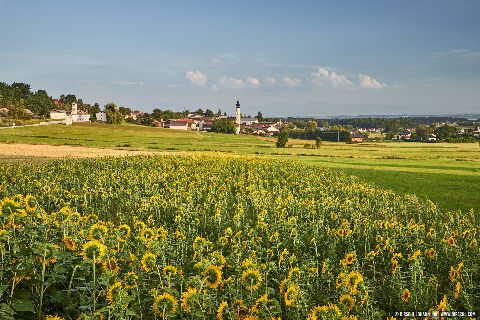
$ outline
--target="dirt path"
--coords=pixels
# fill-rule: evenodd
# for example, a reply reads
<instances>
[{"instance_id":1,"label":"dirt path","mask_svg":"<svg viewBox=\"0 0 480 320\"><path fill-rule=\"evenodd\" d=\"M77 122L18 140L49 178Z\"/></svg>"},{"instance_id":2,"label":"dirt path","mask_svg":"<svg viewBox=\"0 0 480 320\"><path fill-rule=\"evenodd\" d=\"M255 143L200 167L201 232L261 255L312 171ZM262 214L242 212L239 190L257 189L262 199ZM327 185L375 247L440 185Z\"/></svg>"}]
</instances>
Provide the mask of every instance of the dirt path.
<instances>
[{"instance_id":1,"label":"dirt path","mask_svg":"<svg viewBox=\"0 0 480 320\"><path fill-rule=\"evenodd\" d=\"M68 157L75 158L101 157L106 156L122 156L150 154L154 152L128 150L112 149L96 148L92 147L74 146L63 145L59 146L54 145L11 143L0 143L0 160L14 160L37 159L52 159Z\"/></svg>"}]
</instances>

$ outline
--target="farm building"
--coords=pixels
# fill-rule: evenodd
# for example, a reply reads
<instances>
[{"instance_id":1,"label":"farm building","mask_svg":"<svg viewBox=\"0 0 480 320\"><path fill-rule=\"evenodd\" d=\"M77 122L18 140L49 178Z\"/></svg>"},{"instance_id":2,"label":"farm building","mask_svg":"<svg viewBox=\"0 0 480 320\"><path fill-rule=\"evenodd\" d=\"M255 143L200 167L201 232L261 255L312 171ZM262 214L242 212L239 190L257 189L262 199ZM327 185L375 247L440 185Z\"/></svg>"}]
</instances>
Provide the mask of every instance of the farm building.
<instances>
[{"instance_id":1,"label":"farm building","mask_svg":"<svg viewBox=\"0 0 480 320\"><path fill-rule=\"evenodd\" d=\"M50 113L50 118L54 120L60 120L65 119L67 118L67 114L65 110L51 110Z\"/></svg>"},{"instance_id":2,"label":"farm building","mask_svg":"<svg viewBox=\"0 0 480 320\"><path fill-rule=\"evenodd\" d=\"M107 122L107 117L106 112L102 111L97 113L96 114L96 118L98 122Z\"/></svg>"}]
</instances>

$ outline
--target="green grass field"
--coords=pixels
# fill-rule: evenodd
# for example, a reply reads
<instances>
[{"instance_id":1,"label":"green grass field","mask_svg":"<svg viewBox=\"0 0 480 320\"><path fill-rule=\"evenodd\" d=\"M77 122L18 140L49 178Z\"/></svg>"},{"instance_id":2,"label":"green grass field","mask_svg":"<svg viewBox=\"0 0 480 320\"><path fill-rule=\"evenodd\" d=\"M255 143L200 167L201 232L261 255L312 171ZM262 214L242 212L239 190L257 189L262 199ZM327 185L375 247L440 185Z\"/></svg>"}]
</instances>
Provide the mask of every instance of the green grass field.
<instances>
[{"instance_id":1,"label":"green grass field","mask_svg":"<svg viewBox=\"0 0 480 320\"><path fill-rule=\"evenodd\" d=\"M247 154L297 160L306 163L323 166L358 176L381 187L393 190L402 194L408 193L432 200L443 210L468 210L473 207L477 212L480 208L480 198L477 193L480 182L480 149L479 144L422 143L386 142L351 144L325 142L319 149L304 149L305 141L291 141L294 147L281 149L276 148L274 141L263 140L250 136L239 136L211 133L186 132L132 125L108 125L87 123L70 126L58 125L0 130L0 142L19 142L41 144L70 145L172 152L187 151L215 151L228 153Z\"/></svg>"}]
</instances>

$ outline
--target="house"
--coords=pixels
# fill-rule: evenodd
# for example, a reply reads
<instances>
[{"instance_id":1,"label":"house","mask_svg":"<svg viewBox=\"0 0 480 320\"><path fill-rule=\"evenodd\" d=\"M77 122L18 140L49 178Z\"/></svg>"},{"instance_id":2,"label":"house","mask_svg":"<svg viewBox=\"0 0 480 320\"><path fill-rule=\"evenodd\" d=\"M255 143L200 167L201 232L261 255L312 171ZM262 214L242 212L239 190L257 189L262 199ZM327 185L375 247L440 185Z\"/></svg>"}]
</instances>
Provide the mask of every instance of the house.
<instances>
[{"instance_id":1,"label":"house","mask_svg":"<svg viewBox=\"0 0 480 320\"><path fill-rule=\"evenodd\" d=\"M51 110L50 113L50 118L54 120L62 120L67 118L67 114L65 110Z\"/></svg>"},{"instance_id":2,"label":"house","mask_svg":"<svg viewBox=\"0 0 480 320\"><path fill-rule=\"evenodd\" d=\"M271 125L265 130L268 134L269 133L270 136L278 134L280 131L275 125Z\"/></svg>"},{"instance_id":3,"label":"house","mask_svg":"<svg viewBox=\"0 0 480 320\"><path fill-rule=\"evenodd\" d=\"M363 135L354 133L351 138L351 142L362 142L364 138L364 136Z\"/></svg>"},{"instance_id":4,"label":"house","mask_svg":"<svg viewBox=\"0 0 480 320\"><path fill-rule=\"evenodd\" d=\"M411 130L407 129L408 130L405 130L401 132L400 133L398 138L401 140L410 140L411 138Z\"/></svg>"},{"instance_id":5,"label":"house","mask_svg":"<svg viewBox=\"0 0 480 320\"><path fill-rule=\"evenodd\" d=\"M255 123L258 123L258 119L256 118L252 118L244 117L246 118L241 118L241 124L243 125L247 125L247 126L251 125Z\"/></svg>"},{"instance_id":6,"label":"house","mask_svg":"<svg viewBox=\"0 0 480 320\"><path fill-rule=\"evenodd\" d=\"M436 141L437 139L436 135L434 134L430 134L428 137L428 141Z\"/></svg>"},{"instance_id":7,"label":"house","mask_svg":"<svg viewBox=\"0 0 480 320\"><path fill-rule=\"evenodd\" d=\"M71 115L72 119L72 122L89 122L90 120L90 114L82 112L80 112L74 115Z\"/></svg>"},{"instance_id":8,"label":"house","mask_svg":"<svg viewBox=\"0 0 480 320\"><path fill-rule=\"evenodd\" d=\"M102 111L100 112L99 112L95 114L96 116L96 121L99 122L107 122L107 116L106 112Z\"/></svg>"},{"instance_id":9,"label":"house","mask_svg":"<svg viewBox=\"0 0 480 320\"><path fill-rule=\"evenodd\" d=\"M175 119L170 122L169 127L170 129L183 130L190 130L193 123L193 121L189 119Z\"/></svg>"},{"instance_id":10,"label":"house","mask_svg":"<svg viewBox=\"0 0 480 320\"><path fill-rule=\"evenodd\" d=\"M200 123L200 130L203 131L211 131L211 130L213 123L212 121L205 121Z\"/></svg>"}]
</instances>

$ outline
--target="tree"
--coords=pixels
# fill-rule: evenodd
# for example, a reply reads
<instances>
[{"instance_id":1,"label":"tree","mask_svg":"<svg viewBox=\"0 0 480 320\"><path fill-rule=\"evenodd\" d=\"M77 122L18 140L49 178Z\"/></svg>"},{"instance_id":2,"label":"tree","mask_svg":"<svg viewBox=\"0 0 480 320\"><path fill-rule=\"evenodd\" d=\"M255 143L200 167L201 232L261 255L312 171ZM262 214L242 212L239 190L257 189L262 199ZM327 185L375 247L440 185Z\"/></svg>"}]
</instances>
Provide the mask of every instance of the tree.
<instances>
[{"instance_id":1,"label":"tree","mask_svg":"<svg viewBox=\"0 0 480 320\"><path fill-rule=\"evenodd\" d=\"M208 109L207 108L204 114L205 117L207 117L211 118L215 116L215 115L212 110Z\"/></svg>"},{"instance_id":2,"label":"tree","mask_svg":"<svg viewBox=\"0 0 480 320\"><path fill-rule=\"evenodd\" d=\"M203 109L199 108L200 109L197 109L194 113L198 115L203 115L204 113Z\"/></svg>"},{"instance_id":3,"label":"tree","mask_svg":"<svg viewBox=\"0 0 480 320\"><path fill-rule=\"evenodd\" d=\"M27 105L28 109L35 113L44 117L48 117L51 110L54 109L55 105L45 90L39 90L28 100Z\"/></svg>"},{"instance_id":4,"label":"tree","mask_svg":"<svg viewBox=\"0 0 480 320\"><path fill-rule=\"evenodd\" d=\"M220 119L213 121L211 129L212 132L217 132L233 134L234 133L236 128L234 122L227 119Z\"/></svg>"},{"instance_id":5,"label":"tree","mask_svg":"<svg viewBox=\"0 0 480 320\"><path fill-rule=\"evenodd\" d=\"M314 131L317 129L317 122L312 120L307 122L306 127L307 131L313 132Z\"/></svg>"},{"instance_id":6,"label":"tree","mask_svg":"<svg viewBox=\"0 0 480 320\"><path fill-rule=\"evenodd\" d=\"M427 139L428 137L433 131L431 128L425 125L418 125L415 130L415 134L416 138L419 138L420 140Z\"/></svg>"},{"instance_id":7,"label":"tree","mask_svg":"<svg viewBox=\"0 0 480 320\"><path fill-rule=\"evenodd\" d=\"M259 122L262 122L263 120L263 116L261 112L259 110L256 117Z\"/></svg>"},{"instance_id":8,"label":"tree","mask_svg":"<svg viewBox=\"0 0 480 320\"><path fill-rule=\"evenodd\" d=\"M218 109L216 116L221 116L221 114L222 114L220 109Z\"/></svg>"},{"instance_id":9,"label":"tree","mask_svg":"<svg viewBox=\"0 0 480 320\"><path fill-rule=\"evenodd\" d=\"M111 102L104 106L105 111L107 116L107 123L112 124L121 124L124 120L124 119L123 115L119 112L118 108L115 103Z\"/></svg>"},{"instance_id":10,"label":"tree","mask_svg":"<svg viewBox=\"0 0 480 320\"><path fill-rule=\"evenodd\" d=\"M442 140L453 138L457 135L457 129L455 126L451 126L447 124L444 125L439 127L438 126L435 130L435 133L437 137L437 139Z\"/></svg>"},{"instance_id":11,"label":"tree","mask_svg":"<svg viewBox=\"0 0 480 320\"><path fill-rule=\"evenodd\" d=\"M317 149L320 148L320 147L322 143L322 139L320 137L316 137L315 141L315 145Z\"/></svg>"},{"instance_id":12,"label":"tree","mask_svg":"<svg viewBox=\"0 0 480 320\"><path fill-rule=\"evenodd\" d=\"M68 94L66 95L61 95L60 98L61 103L62 103L67 110L68 110L71 108L71 104L78 101L75 95L73 94Z\"/></svg>"},{"instance_id":13,"label":"tree","mask_svg":"<svg viewBox=\"0 0 480 320\"><path fill-rule=\"evenodd\" d=\"M130 109L132 108L124 107L119 107L119 112L124 116L130 116L132 110Z\"/></svg>"},{"instance_id":14,"label":"tree","mask_svg":"<svg viewBox=\"0 0 480 320\"><path fill-rule=\"evenodd\" d=\"M284 148L286 145L288 141L288 132L284 130L284 131L281 132L278 137L277 140L276 144L277 148Z\"/></svg>"},{"instance_id":15,"label":"tree","mask_svg":"<svg viewBox=\"0 0 480 320\"><path fill-rule=\"evenodd\" d=\"M12 88L14 92L14 96L16 100L22 99L27 100L31 97L32 93L30 90L30 85L23 83L12 83L11 88Z\"/></svg>"}]
</instances>

